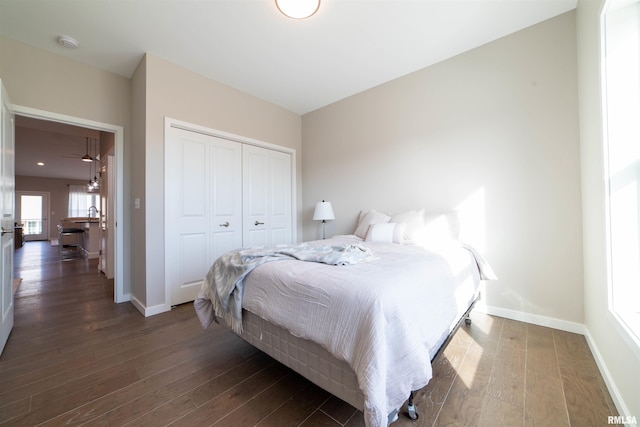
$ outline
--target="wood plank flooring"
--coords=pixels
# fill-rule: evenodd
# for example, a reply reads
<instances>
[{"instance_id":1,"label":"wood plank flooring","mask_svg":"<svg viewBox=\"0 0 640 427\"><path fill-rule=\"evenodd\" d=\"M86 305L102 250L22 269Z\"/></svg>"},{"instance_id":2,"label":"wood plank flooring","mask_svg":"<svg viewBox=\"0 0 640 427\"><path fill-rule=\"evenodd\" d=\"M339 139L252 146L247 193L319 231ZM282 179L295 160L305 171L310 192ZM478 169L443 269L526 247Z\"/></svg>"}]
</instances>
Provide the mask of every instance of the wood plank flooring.
<instances>
[{"instance_id":1,"label":"wood plank flooring","mask_svg":"<svg viewBox=\"0 0 640 427\"><path fill-rule=\"evenodd\" d=\"M59 261L57 249L46 242L28 242L16 252L16 276L23 279L15 295L15 326L0 361L0 425L29 426L41 425L146 426L364 426L362 413L313 385L217 325L202 331L191 304L182 305L169 312L145 319L130 303L113 304L113 285L97 272L96 261L77 260ZM606 426L608 415L618 415L583 336L486 315L475 312L472 326L462 326L444 352L434 362L434 379L415 395L420 418L415 422L402 415L393 426Z\"/></svg>"}]
</instances>

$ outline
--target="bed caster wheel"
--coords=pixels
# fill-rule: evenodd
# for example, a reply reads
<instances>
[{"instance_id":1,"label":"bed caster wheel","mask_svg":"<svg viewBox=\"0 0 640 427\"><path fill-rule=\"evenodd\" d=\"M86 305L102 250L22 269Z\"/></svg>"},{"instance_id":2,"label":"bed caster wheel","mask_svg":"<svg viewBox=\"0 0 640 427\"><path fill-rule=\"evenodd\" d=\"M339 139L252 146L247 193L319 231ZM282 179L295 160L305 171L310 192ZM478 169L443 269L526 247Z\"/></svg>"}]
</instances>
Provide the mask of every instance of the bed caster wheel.
<instances>
[{"instance_id":1,"label":"bed caster wheel","mask_svg":"<svg viewBox=\"0 0 640 427\"><path fill-rule=\"evenodd\" d=\"M418 412L417 414L415 405L408 405L407 410L407 414L409 418L413 420L417 420L419 417Z\"/></svg>"},{"instance_id":2,"label":"bed caster wheel","mask_svg":"<svg viewBox=\"0 0 640 427\"><path fill-rule=\"evenodd\" d=\"M472 319L470 317L466 317L468 318L465 318L465 324L468 326L472 324Z\"/></svg>"}]
</instances>

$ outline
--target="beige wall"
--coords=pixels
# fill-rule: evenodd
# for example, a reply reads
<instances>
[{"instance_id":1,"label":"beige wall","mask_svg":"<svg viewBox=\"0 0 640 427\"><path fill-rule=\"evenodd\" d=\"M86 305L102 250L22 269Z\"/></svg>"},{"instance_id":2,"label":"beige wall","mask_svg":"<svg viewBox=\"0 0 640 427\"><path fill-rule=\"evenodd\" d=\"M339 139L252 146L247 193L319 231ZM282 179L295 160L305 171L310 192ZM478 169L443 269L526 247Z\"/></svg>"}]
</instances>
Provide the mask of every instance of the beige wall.
<instances>
[{"instance_id":1,"label":"beige wall","mask_svg":"<svg viewBox=\"0 0 640 427\"><path fill-rule=\"evenodd\" d=\"M130 96L129 79L35 48L22 44L0 36L0 75L13 104L121 126L129 128L130 106Z\"/></svg>"},{"instance_id":2,"label":"beige wall","mask_svg":"<svg viewBox=\"0 0 640 427\"><path fill-rule=\"evenodd\" d=\"M124 260L123 264L124 284L124 293L128 295L131 281L131 263L130 240L131 235L129 202L130 163L126 162L130 155L130 133L131 113L130 80L122 77L6 38L0 37L0 77L10 96L12 103L20 106L102 123L124 127L124 155L125 159L124 182L124 217L120 224L124 230Z\"/></svg>"},{"instance_id":3,"label":"beige wall","mask_svg":"<svg viewBox=\"0 0 640 427\"><path fill-rule=\"evenodd\" d=\"M476 203L476 219L485 219L475 232L486 236L478 241L500 280L486 284L484 303L509 314L525 313L543 320L549 318L579 324L583 322L581 210L577 102L575 13L567 13L458 56L336 103L303 116L304 238L318 238L316 225L311 220L314 204L323 199L332 201L337 219L331 225L333 233L352 233L359 210L372 208L387 212L423 207L436 211L455 208L473 199Z\"/></svg>"},{"instance_id":4,"label":"beige wall","mask_svg":"<svg viewBox=\"0 0 640 427\"><path fill-rule=\"evenodd\" d=\"M131 204L135 198L145 194L145 182L146 166L145 162L146 118L146 100L147 96L146 73L146 56L139 64L132 78L131 84L132 92L132 143L131 157L128 159L132 165L131 169L132 173L130 186L131 190ZM139 266L132 271L133 280L131 288L133 297L143 303L147 301L146 268L145 238L146 234L145 221L145 204L141 203L139 209L132 209L132 228L135 232L135 237L131 243L132 265Z\"/></svg>"},{"instance_id":5,"label":"beige wall","mask_svg":"<svg viewBox=\"0 0 640 427\"><path fill-rule=\"evenodd\" d=\"M143 137L145 142L144 153L136 151L133 161L137 164L144 164L144 177L136 171L133 197L141 197L141 211L135 213L136 223L141 222L139 216L144 215L144 223L146 230L144 241L147 260L145 273L146 291L145 306L153 310L165 303L164 275L164 166L164 121L167 117L258 140L295 149L297 154L297 182L299 204L301 205L300 161L301 151L301 119L299 115L201 76L153 55L146 54L144 67L139 68L134 77L134 98L143 94L142 85L146 94L144 107L135 99L135 111L145 115L145 130L136 129L136 138ZM136 268L136 277L142 277L142 273ZM141 123L136 119L136 127ZM144 178L144 185L139 183Z\"/></svg>"},{"instance_id":6,"label":"beige wall","mask_svg":"<svg viewBox=\"0 0 640 427\"><path fill-rule=\"evenodd\" d=\"M605 206L603 134L600 75L601 64L600 57L600 14L605 0L580 0L577 10L577 28L579 77L581 155L582 179L582 197L584 269L585 323L588 333L589 341L595 353L600 355L601 369L608 372L607 378L611 379L610 387L626 415L640 417L640 349L635 349L626 341L609 313L608 306L608 284L605 217Z\"/></svg>"}]
</instances>

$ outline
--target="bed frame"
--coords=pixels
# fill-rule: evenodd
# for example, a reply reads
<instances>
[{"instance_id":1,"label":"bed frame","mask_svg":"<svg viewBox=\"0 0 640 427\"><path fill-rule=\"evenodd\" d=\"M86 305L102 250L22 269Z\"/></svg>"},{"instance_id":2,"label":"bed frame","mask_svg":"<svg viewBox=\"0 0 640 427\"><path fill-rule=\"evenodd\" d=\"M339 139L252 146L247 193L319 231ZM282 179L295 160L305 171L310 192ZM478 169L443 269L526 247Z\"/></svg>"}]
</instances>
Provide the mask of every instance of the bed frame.
<instances>
[{"instance_id":1,"label":"bed frame","mask_svg":"<svg viewBox=\"0 0 640 427\"><path fill-rule=\"evenodd\" d=\"M364 396L360 390L356 376L351 367L344 361L337 359L323 347L311 341L294 336L284 329L259 317L253 313L242 309L243 331L240 337L250 344L301 375L310 381L359 410L364 410ZM443 338L436 351L431 357L431 362L444 350L463 321L468 325L472 324L469 314L480 297L480 293L476 291L467 308L450 330ZM407 417L416 420L418 416L413 400L413 390L408 397L408 404ZM389 424L398 419L398 413L396 409L389 416ZM218 322L226 328L231 330L222 318L218 318Z\"/></svg>"}]
</instances>

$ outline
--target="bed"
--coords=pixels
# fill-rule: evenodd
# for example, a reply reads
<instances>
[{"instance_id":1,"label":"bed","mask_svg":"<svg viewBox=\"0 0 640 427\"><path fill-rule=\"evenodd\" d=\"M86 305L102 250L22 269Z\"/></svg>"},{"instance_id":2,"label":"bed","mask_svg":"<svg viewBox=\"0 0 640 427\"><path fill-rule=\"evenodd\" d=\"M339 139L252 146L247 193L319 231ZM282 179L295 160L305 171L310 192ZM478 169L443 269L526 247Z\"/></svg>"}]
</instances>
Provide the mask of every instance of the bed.
<instances>
[{"instance_id":1,"label":"bed","mask_svg":"<svg viewBox=\"0 0 640 427\"><path fill-rule=\"evenodd\" d=\"M355 234L293 245L233 251L236 260L251 259L253 263L247 271L238 272L238 264L220 259L215 261L194 304L203 327L208 327L213 320L221 323L251 344L364 413L366 426L375 427L387 425L397 417L398 410L414 391L424 387L431 378L431 361L479 296L480 279L492 278L493 272L476 251L454 239L439 239L437 244L426 245L407 240L406 223L390 222L391 216L367 223L362 214ZM237 284L228 295L218 275L234 270ZM319 252L321 260L315 258Z\"/></svg>"}]
</instances>

